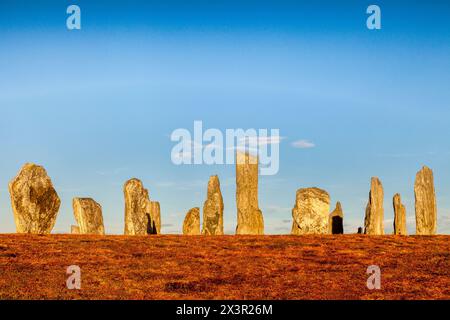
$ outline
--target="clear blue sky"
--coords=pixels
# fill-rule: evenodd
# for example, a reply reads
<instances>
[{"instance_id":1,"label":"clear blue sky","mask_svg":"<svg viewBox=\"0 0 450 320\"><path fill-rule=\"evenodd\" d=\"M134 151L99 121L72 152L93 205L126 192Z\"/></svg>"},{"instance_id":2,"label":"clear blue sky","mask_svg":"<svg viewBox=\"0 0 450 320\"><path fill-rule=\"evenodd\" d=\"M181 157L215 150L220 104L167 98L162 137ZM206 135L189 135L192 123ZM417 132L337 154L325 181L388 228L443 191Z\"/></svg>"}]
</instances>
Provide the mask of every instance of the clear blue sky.
<instances>
[{"instance_id":1,"label":"clear blue sky","mask_svg":"<svg viewBox=\"0 0 450 320\"><path fill-rule=\"evenodd\" d=\"M111 1L38 1L2 1L0 9L0 232L15 232L7 185L26 161L41 164L47 169L63 202L54 232L67 232L74 221L70 199L81 196L92 197L102 204L107 233L123 233L123 183L132 176L141 179L149 190L151 199L161 201L163 233L180 233L185 213L192 207L204 204L208 176L219 173L225 204L225 230L234 233L236 221L234 166L174 166L169 158L173 144L168 137L177 128L192 129L194 120L202 120L206 128L278 128L282 137L279 174L260 179L260 206L265 216L267 233L288 233L297 188L317 186L330 192L332 204L341 200L345 214L346 232L355 232L363 223L371 176L378 176L384 184L386 231L392 232L392 195L400 192L407 208L409 232L414 232L414 175L424 163L434 170L439 212L438 217L439 233L450 233L450 3L446 1L317 1L312 4L300 1L134 1L123 3ZM366 7L374 2L382 9L382 30L371 31L366 28ZM75 3L81 7L82 30L69 32L66 28L66 7ZM314 147L294 148L292 142L308 140Z\"/></svg>"}]
</instances>

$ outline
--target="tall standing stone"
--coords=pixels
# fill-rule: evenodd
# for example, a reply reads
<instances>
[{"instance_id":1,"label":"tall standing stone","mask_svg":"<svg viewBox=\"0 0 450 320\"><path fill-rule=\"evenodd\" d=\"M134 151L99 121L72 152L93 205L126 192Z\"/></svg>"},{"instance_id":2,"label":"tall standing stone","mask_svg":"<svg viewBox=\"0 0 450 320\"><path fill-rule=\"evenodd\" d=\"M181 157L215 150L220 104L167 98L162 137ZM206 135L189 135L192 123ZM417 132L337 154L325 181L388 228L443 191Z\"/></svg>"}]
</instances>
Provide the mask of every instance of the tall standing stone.
<instances>
[{"instance_id":1,"label":"tall standing stone","mask_svg":"<svg viewBox=\"0 0 450 320\"><path fill-rule=\"evenodd\" d=\"M344 232L343 222L344 216L342 208L341 203L338 201L334 210L329 216L329 233L332 234L343 234Z\"/></svg>"},{"instance_id":2,"label":"tall standing stone","mask_svg":"<svg viewBox=\"0 0 450 320\"><path fill-rule=\"evenodd\" d=\"M183 225L183 235L200 235L200 208L197 207L195 208L190 209L185 218Z\"/></svg>"},{"instance_id":3,"label":"tall standing stone","mask_svg":"<svg viewBox=\"0 0 450 320\"><path fill-rule=\"evenodd\" d=\"M102 209L101 205L94 200L90 198L74 198L72 203L74 215L78 225L80 234L85 234L104 235L105 231L103 222Z\"/></svg>"},{"instance_id":4,"label":"tall standing stone","mask_svg":"<svg viewBox=\"0 0 450 320\"><path fill-rule=\"evenodd\" d=\"M369 201L366 208L365 221L365 229L364 233L370 235L384 235L384 209L383 207L384 193L382 185L379 179L374 176L371 180L371 189L369 195Z\"/></svg>"},{"instance_id":5,"label":"tall standing stone","mask_svg":"<svg viewBox=\"0 0 450 320\"><path fill-rule=\"evenodd\" d=\"M432 235L436 234L437 226L437 208L434 184L434 179L432 170L425 165L416 175L414 190L415 194L415 203L416 225L416 235Z\"/></svg>"},{"instance_id":6,"label":"tall standing stone","mask_svg":"<svg viewBox=\"0 0 450 320\"><path fill-rule=\"evenodd\" d=\"M155 227L152 233L153 234L161 234L161 218L160 207L160 203L156 201L150 201L149 204L149 209L150 215L152 219L154 222Z\"/></svg>"},{"instance_id":7,"label":"tall standing stone","mask_svg":"<svg viewBox=\"0 0 450 320\"><path fill-rule=\"evenodd\" d=\"M9 184L9 189L11 201L16 227L17 233L49 234L54 226L60 206L60 200L45 169L41 166L30 163L28 163L23 166L18 174Z\"/></svg>"},{"instance_id":8,"label":"tall standing stone","mask_svg":"<svg viewBox=\"0 0 450 320\"><path fill-rule=\"evenodd\" d=\"M224 235L223 214L224 206L223 199L220 188L220 184L219 179L217 175L210 177L208 184L207 195L207 199L204 204L203 211L203 226L202 235Z\"/></svg>"},{"instance_id":9,"label":"tall standing stone","mask_svg":"<svg viewBox=\"0 0 450 320\"><path fill-rule=\"evenodd\" d=\"M393 199L394 215L394 234L397 235L407 235L406 220L406 210L405 206L401 203L401 197L399 193L395 194Z\"/></svg>"},{"instance_id":10,"label":"tall standing stone","mask_svg":"<svg viewBox=\"0 0 450 320\"><path fill-rule=\"evenodd\" d=\"M296 200L295 205L292 211L293 221L292 229L291 233L294 235L313 234L325 234L329 233L329 223L330 201L329 194L324 190L317 188L304 188L298 190L296 194Z\"/></svg>"},{"instance_id":11,"label":"tall standing stone","mask_svg":"<svg viewBox=\"0 0 450 320\"><path fill-rule=\"evenodd\" d=\"M125 235L140 235L157 234L157 225L152 215L151 208L152 206L150 202L148 190L144 188L142 182L139 180L134 178L127 181L124 186L125 208Z\"/></svg>"},{"instance_id":12,"label":"tall standing stone","mask_svg":"<svg viewBox=\"0 0 450 320\"><path fill-rule=\"evenodd\" d=\"M263 215L258 204L258 158L247 153L237 152L236 157L236 189L237 211L237 225L236 234L241 235L260 235L264 234L264 222Z\"/></svg>"}]
</instances>

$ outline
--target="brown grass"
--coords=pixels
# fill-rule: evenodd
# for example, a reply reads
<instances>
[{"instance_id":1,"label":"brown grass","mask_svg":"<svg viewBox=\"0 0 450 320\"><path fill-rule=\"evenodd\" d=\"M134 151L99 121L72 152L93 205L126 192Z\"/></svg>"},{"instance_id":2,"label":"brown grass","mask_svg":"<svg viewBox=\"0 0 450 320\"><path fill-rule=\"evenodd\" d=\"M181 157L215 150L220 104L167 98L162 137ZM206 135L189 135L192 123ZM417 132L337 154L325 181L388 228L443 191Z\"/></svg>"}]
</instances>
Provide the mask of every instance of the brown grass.
<instances>
[{"instance_id":1,"label":"brown grass","mask_svg":"<svg viewBox=\"0 0 450 320\"><path fill-rule=\"evenodd\" d=\"M55 235L45 236L23 235L0 235L0 299L450 299L449 253L450 245L449 236L418 237L414 236L408 237L393 236L373 237L359 235L327 236L224 236L211 237L155 236L148 237ZM73 291L66 288L66 268L70 265L80 265L82 272L82 289ZM382 290L371 291L366 288L367 275L366 270L369 265L379 265L382 271Z\"/></svg>"}]
</instances>

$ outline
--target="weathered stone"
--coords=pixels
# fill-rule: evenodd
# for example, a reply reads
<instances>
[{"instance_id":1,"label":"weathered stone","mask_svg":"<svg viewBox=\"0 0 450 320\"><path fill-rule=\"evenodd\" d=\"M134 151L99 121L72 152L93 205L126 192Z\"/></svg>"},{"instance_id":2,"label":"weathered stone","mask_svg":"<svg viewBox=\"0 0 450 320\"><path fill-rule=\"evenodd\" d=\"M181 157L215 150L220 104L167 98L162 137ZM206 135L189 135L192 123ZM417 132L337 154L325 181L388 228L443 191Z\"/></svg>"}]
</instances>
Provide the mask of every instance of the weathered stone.
<instances>
[{"instance_id":1,"label":"weathered stone","mask_svg":"<svg viewBox=\"0 0 450 320\"><path fill-rule=\"evenodd\" d=\"M72 225L71 228L71 234L80 234L80 231L78 226Z\"/></svg>"},{"instance_id":2,"label":"weathered stone","mask_svg":"<svg viewBox=\"0 0 450 320\"><path fill-rule=\"evenodd\" d=\"M154 227L151 233L152 234L161 234L161 218L160 207L160 203L156 201L150 201L149 204L149 209L150 215L152 219L154 222Z\"/></svg>"},{"instance_id":3,"label":"weathered stone","mask_svg":"<svg viewBox=\"0 0 450 320\"><path fill-rule=\"evenodd\" d=\"M140 235L157 234L157 224L152 215L152 206L149 197L148 190L144 188L142 182L139 180L134 178L127 181L124 186L125 206L125 235Z\"/></svg>"},{"instance_id":4,"label":"weathered stone","mask_svg":"<svg viewBox=\"0 0 450 320\"><path fill-rule=\"evenodd\" d=\"M434 179L432 170L425 166L417 173L414 187L415 197L416 230L416 235L432 235L436 234L437 226L437 208L434 184Z\"/></svg>"},{"instance_id":5,"label":"weathered stone","mask_svg":"<svg viewBox=\"0 0 450 320\"><path fill-rule=\"evenodd\" d=\"M224 207L223 199L220 188L220 184L218 176L211 176L208 184L207 195L207 199L204 204L203 211L203 226L202 235L224 235L223 217L223 213Z\"/></svg>"},{"instance_id":6,"label":"weathered stone","mask_svg":"<svg viewBox=\"0 0 450 320\"><path fill-rule=\"evenodd\" d=\"M393 199L394 215L394 234L397 235L407 235L406 220L406 210L405 206L401 203L401 197L399 193L395 194Z\"/></svg>"},{"instance_id":7,"label":"weathered stone","mask_svg":"<svg viewBox=\"0 0 450 320\"><path fill-rule=\"evenodd\" d=\"M80 234L87 234L104 235L105 233L104 226L103 222L102 209L101 205L94 200L89 198L73 198L73 209L74 215L78 225Z\"/></svg>"},{"instance_id":8,"label":"weathered stone","mask_svg":"<svg viewBox=\"0 0 450 320\"><path fill-rule=\"evenodd\" d=\"M183 226L183 234L189 236L196 236L200 235L200 208L192 208L186 215L184 219Z\"/></svg>"},{"instance_id":9,"label":"weathered stone","mask_svg":"<svg viewBox=\"0 0 450 320\"><path fill-rule=\"evenodd\" d=\"M336 207L333 212L329 215L329 233L332 234L344 234L343 221L344 216L341 204L340 202L336 202Z\"/></svg>"},{"instance_id":10,"label":"weathered stone","mask_svg":"<svg viewBox=\"0 0 450 320\"><path fill-rule=\"evenodd\" d=\"M313 234L327 234L329 231L330 198L327 192L318 188L302 188L297 191L296 196L296 202L292 211L293 221L292 229L291 233L294 235Z\"/></svg>"},{"instance_id":11,"label":"weathered stone","mask_svg":"<svg viewBox=\"0 0 450 320\"><path fill-rule=\"evenodd\" d=\"M241 235L260 235L264 234L264 222L263 215L258 204L258 158L247 153L237 152L236 157L236 189L237 211L237 225L236 234Z\"/></svg>"},{"instance_id":12,"label":"weathered stone","mask_svg":"<svg viewBox=\"0 0 450 320\"><path fill-rule=\"evenodd\" d=\"M369 195L369 200L366 208L365 221L365 229L364 233L370 235L384 235L384 209L383 207L384 193L382 185L379 179L374 176L371 180L371 189Z\"/></svg>"},{"instance_id":13,"label":"weathered stone","mask_svg":"<svg viewBox=\"0 0 450 320\"><path fill-rule=\"evenodd\" d=\"M183 225L183 235L200 235L200 208L197 207L195 208L190 209L185 218Z\"/></svg>"},{"instance_id":14,"label":"weathered stone","mask_svg":"<svg viewBox=\"0 0 450 320\"><path fill-rule=\"evenodd\" d=\"M9 189L16 227L17 233L49 234L54 226L60 206L60 200L45 169L43 167L30 163L28 163L23 166L18 174L9 184Z\"/></svg>"}]
</instances>

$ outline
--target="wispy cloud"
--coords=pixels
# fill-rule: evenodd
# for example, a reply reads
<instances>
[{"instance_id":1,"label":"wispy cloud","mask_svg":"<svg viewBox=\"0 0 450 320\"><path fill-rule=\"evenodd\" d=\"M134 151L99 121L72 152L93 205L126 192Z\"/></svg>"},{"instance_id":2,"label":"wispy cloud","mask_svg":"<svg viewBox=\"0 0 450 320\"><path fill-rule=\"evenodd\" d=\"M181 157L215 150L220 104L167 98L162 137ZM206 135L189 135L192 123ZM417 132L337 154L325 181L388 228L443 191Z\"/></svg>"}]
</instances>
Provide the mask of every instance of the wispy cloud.
<instances>
[{"instance_id":1,"label":"wispy cloud","mask_svg":"<svg viewBox=\"0 0 450 320\"><path fill-rule=\"evenodd\" d=\"M260 146L276 144L280 144L283 139L285 139L285 137L277 136L264 136L260 137L256 136L251 136L249 137L244 137L239 140L240 143L253 145Z\"/></svg>"},{"instance_id":2,"label":"wispy cloud","mask_svg":"<svg viewBox=\"0 0 450 320\"><path fill-rule=\"evenodd\" d=\"M162 224L161 227L172 227L175 225L173 224Z\"/></svg>"},{"instance_id":3,"label":"wispy cloud","mask_svg":"<svg viewBox=\"0 0 450 320\"><path fill-rule=\"evenodd\" d=\"M231 147L227 147L226 150L233 150L241 152L247 152L254 155L257 155L260 147L279 144L286 137L282 137L277 135L278 136L265 136L261 137L255 136L243 137L239 139L237 144Z\"/></svg>"},{"instance_id":4,"label":"wispy cloud","mask_svg":"<svg viewBox=\"0 0 450 320\"><path fill-rule=\"evenodd\" d=\"M193 160L195 152L199 150L202 152L207 148L214 149L219 149L224 148L224 152L231 150L241 152L247 152L253 155L258 155L260 148L272 145L279 145L284 138L278 135L273 135L271 136L245 136L238 139L236 145L225 147L225 145L214 143L208 143L204 144L191 140L187 141L188 150L185 149L176 154L173 154L174 160L181 161L188 161Z\"/></svg>"},{"instance_id":5,"label":"wispy cloud","mask_svg":"<svg viewBox=\"0 0 450 320\"><path fill-rule=\"evenodd\" d=\"M258 154L258 150L257 146L256 148L248 146L239 146L239 145L237 146L227 147L226 150L232 150L244 153L248 153L252 155L257 156Z\"/></svg>"},{"instance_id":6,"label":"wispy cloud","mask_svg":"<svg viewBox=\"0 0 450 320\"><path fill-rule=\"evenodd\" d=\"M279 234L284 234L282 235L290 234L291 230L292 222L292 220L281 220L283 221L275 220L271 220L270 223L271 224L267 226L268 232L268 233Z\"/></svg>"},{"instance_id":7,"label":"wispy cloud","mask_svg":"<svg viewBox=\"0 0 450 320\"><path fill-rule=\"evenodd\" d=\"M291 143L291 145L295 148L303 149L314 148L316 146L313 142L303 139L302 140L298 140Z\"/></svg>"}]
</instances>

